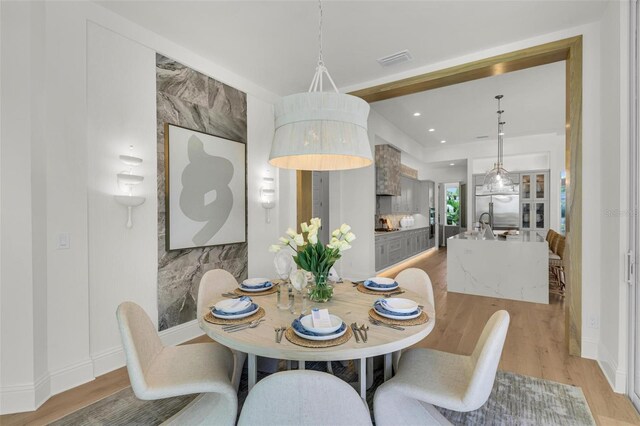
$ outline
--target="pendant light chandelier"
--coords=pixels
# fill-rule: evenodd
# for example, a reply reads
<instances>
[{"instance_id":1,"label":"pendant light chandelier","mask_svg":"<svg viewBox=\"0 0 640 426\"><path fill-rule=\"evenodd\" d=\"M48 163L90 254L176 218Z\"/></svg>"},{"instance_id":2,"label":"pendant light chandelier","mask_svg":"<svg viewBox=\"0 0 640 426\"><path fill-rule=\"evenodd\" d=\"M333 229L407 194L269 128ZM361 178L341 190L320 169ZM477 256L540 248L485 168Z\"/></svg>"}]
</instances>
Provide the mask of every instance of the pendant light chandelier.
<instances>
[{"instance_id":1,"label":"pendant light chandelier","mask_svg":"<svg viewBox=\"0 0 640 426\"><path fill-rule=\"evenodd\" d=\"M498 102L498 145L497 160L493 168L485 174L483 185L483 192L487 194L504 195L509 195L517 193L513 181L508 172L503 166L503 151L504 121L502 121L502 114L505 111L501 109L501 100L504 95L498 95L494 97Z\"/></svg>"},{"instance_id":2,"label":"pendant light chandelier","mask_svg":"<svg viewBox=\"0 0 640 426\"><path fill-rule=\"evenodd\" d=\"M367 131L367 121L370 107L367 102L359 98L339 92L324 63L322 45L323 13L322 4L319 0L319 53L316 71L308 91L284 97L275 106L275 132L271 150L269 164L281 168L303 170L340 170L360 168L371 165L373 161ZM323 92L323 82L325 75L334 91Z\"/></svg>"}]
</instances>

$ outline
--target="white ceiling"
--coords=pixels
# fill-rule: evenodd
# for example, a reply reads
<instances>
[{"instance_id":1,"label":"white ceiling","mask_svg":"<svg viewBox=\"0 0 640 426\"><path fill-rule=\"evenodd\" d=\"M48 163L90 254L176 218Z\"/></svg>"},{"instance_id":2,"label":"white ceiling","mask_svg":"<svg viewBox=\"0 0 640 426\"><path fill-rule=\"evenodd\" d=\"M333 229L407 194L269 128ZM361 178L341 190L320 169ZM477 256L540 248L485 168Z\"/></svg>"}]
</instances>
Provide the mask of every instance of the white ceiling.
<instances>
[{"instance_id":1,"label":"white ceiling","mask_svg":"<svg viewBox=\"0 0 640 426\"><path fill-rule=\"evenodd\" d=\"M474 141L495 141L497 137L497 102L494 95L502 94L501 108L505 111L503 115L505 138L548 133L565 133L565 61L550 64L401 97L378 102L371 104L372 108L425 147L435 148ZM489 136L485 139L478 139L477 136ZM414 116L415 111L422 114L418 117ZM428 128L434 128L435 132L429 132ZM446 144L442 144L440 140L446 140Z\"/></svg>"},{"instance_id":2,"label":"white ceiling","mask_svg":"<svg viewBox=\"0 0 640 426\"><path fill-rule=\"evenodd\" d=\"M529 1L523 0L501 1L324 1L324 60L338 86L345 87L514 41L599 20L606 2L590 0L556 1ZM307 89L314 72L317 55L317 33L318 7L316 1L156 1L142 0L118 1L102 0L99 4L153 31L278 94L284 95ZM384 68L377 63L376 59L408 48L414 57L413 61Z\"/></svg>"}]
</instances>

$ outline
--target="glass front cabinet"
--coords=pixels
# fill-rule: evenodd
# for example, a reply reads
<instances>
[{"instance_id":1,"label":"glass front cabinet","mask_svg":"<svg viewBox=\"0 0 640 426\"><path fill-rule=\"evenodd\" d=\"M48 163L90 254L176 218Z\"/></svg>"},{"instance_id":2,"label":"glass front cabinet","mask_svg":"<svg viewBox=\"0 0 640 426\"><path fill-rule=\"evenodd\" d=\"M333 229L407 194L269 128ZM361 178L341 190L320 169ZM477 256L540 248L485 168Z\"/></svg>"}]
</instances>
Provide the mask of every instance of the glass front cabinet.
<instances>
[{"instance_id":1,"label":"glass front cabinet","mask_svg":"<svg viewBox=\"0 0 640 426\"><path fill-rule=\"evenodd\" d=\"M540 171L526 172L520 174L520 201L521 205L520 212L520 225L522 230L527 230L546 231L549 227L549 170Z\"/></svg>"}]
</instances>

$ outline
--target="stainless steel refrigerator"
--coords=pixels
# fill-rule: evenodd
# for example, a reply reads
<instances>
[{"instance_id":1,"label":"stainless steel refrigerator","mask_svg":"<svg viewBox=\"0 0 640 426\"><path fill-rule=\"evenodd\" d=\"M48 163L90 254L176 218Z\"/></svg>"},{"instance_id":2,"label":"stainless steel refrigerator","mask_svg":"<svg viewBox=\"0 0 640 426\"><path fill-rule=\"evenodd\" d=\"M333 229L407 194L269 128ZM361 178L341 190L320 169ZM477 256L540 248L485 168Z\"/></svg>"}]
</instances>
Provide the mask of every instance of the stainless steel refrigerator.
<instances>
[{"instance_id":1,"label":"stainless steel refrigerator","mask_svg":"<svg viewBox=\"0 0 640 426\"><path fill-rule=\"evenodd\" d=\"M482 191L482 185L476 185L475 208L474 222L478 221L482 213L491 212L491 208L490 203L492 203L493 229L496 230L519 229L520 204L519 199L519 195L481 195ZM517 194L519 194L519 185L515 185Z\"/></svg>"}]
</instances>

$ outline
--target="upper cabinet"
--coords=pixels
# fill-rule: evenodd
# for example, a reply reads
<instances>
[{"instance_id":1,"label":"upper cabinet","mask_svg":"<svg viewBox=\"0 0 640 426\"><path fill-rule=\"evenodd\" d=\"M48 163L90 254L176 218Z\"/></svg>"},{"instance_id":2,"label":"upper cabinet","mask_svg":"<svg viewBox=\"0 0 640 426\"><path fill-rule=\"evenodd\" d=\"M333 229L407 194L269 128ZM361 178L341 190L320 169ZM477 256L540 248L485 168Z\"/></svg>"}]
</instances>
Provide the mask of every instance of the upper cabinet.
<instances>
[{"instance_id":1,"label":"upper cabinet","mask_svg":"<svg viewBox=\"0 0 640 426\"><path fill-rule=\"evenodd\" d=\"M400 174L401 156L401 152L390 145L375 145L375 152L376 178L376 195L384 195L401 196L401 178Z\"/></svg>"}]
</instances>

